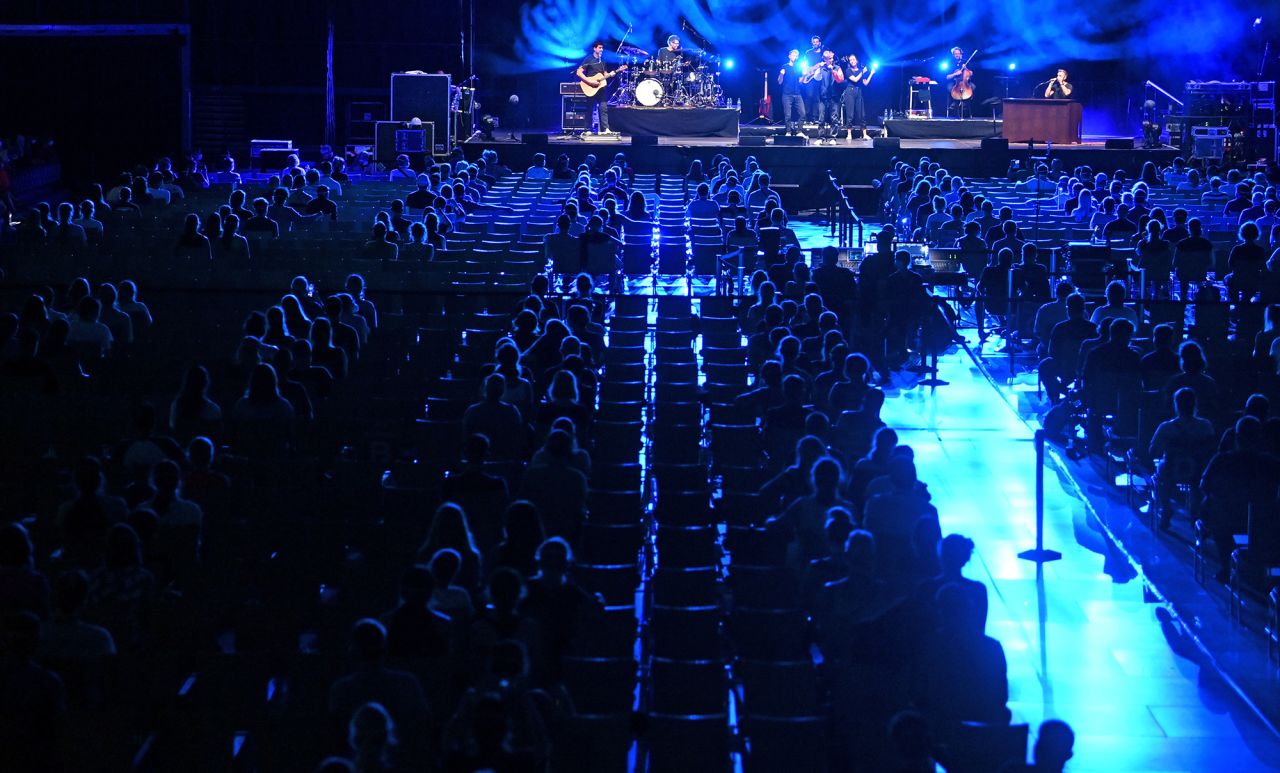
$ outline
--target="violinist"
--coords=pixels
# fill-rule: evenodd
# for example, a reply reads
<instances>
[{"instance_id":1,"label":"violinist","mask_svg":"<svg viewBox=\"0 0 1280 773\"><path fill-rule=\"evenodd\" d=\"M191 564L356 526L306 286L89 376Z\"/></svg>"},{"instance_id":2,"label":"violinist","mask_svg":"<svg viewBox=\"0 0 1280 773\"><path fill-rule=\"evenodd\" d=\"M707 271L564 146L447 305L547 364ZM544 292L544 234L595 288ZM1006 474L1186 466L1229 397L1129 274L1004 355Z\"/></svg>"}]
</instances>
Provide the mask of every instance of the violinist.
<instances>
[{"instance_id":1,"label":"violinist","mask_svg":"<svg viewBox=\"0 0 1280 773\"><path fill-rule=\"evenodd\" d=\"M838 124L838 101L837 86L844 81L843 71L836 63L834 52L827 50L822 53L822 59L807 71L801 78L801 84L816 85L818 94L816 122L819 128L819 138L834 140L835 128Z\"/></svg>"},{"instance_id":2,"label":"violinist","mask_svg":"<svg viewBox=\"0 0 1280 773\"><path fill-rule=\"evenodd\" d=\"M969 111L968 103L973 97L973 73L965 60L963 50L957 46L950 50L955 63L953 71L946 75L949 97L948 113L958 118L968 117Z\"/></svg>"}]
</instances>

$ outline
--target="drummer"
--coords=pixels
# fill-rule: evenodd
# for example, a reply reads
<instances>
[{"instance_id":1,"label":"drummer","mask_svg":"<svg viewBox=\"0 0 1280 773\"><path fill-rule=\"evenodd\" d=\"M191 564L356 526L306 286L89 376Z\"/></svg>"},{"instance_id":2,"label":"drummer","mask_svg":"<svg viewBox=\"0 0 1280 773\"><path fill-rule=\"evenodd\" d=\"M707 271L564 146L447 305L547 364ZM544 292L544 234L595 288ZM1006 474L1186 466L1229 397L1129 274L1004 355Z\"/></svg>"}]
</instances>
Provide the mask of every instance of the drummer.
<instances>
[{"instance_id":1,"label":"drummer","mask_svg":"<svg viewBox=\"0 0 1280 773\"><path fill-rule=\"evenodd\" d=\"M683 60L684 55L680 48L680 41L677 35L671 34L667 40L667 46L659 51L657 59L661 64L668 65L671 63Z\"/></svg>"}]
</instances>

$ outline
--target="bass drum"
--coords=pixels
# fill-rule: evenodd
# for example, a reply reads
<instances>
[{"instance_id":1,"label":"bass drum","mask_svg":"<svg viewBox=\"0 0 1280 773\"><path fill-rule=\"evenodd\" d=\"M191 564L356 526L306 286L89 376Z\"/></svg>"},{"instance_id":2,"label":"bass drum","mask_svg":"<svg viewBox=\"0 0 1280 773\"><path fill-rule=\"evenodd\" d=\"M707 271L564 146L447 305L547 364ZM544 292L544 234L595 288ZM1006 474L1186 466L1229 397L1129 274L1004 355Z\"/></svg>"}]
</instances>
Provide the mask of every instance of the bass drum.
<instances>
[{"instance_id":1,"label":"bass drum","mask_svg":"<svg viewBox=\"0 0 1280 773\"><path fill-rule=\"evenodd\" d=\"M664 88L660 81L652 78L648 78L641 81L637 84L635 89L636 101L639 105L647 107L657 106L661 102L664 95Z\"/></svg>"}]
</instances>

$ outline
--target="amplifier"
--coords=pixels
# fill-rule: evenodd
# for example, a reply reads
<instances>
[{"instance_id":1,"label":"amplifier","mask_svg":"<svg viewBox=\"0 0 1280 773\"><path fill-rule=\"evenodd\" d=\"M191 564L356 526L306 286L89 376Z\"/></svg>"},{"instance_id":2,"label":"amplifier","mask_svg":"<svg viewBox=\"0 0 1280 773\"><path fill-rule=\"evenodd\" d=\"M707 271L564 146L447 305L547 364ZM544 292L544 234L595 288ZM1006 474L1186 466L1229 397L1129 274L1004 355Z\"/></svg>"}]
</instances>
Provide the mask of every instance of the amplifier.
<instances>
[{"instance_id":1,"label":"amplifier","mask_svg":"<svg viewBox=\"0 0 1280 773\"><path fill-rule=\"evenodd\" d=\"M1224 157L1225 145L1230 136L1230 129L1226 127L1193 127L1191 131L1192 137L1193 158L1198 158L1214 160L1219 160Z\"/></svg>"},{"instance_id":2,"label":"amplifier","mask_svg":"<svg viewBox=\"0 0 1280 773\"><path fill-rule=\"evenodd\" d=\"M293 148L292 140L250 139L250 165L255 166L254 162L259 162L255 165L262 169L274 169L278 170L284 168L284 163L274 164L275 156L272 160L272 166L263 166L260 159L264 151L284 150L287 157L288 153L296 152Z\"/></svg>"},{"instance_id":3,"label":"amplifier","mask_svg":"<svg viewBox=\"0 0 1280 773\"><path fill-rule=\"evenodd\" d=\"M407 121L417 116L424 124L431 122L436 126L432 137L434 153L446 154L451 147L450 128L451 76L443 74L394 73L390 77L390 118L394 121Z\"/></svg>"},{"instance_id":4,"label":"amplifier","mask_svg":"<svg viewBox=\"0 0 1280 773\"><path fill-rule=\"evenodd\" d=\"M375 141L374 154L375 160L388 166L394 166L396 156L402 154L409 155L415 167L420 166L422 158L431 153L434 139L434 123L424 122L421 129L409 129L404 121L377 121L375 125Z\"/></svg>"},{"instance_id":5,"label":"amplifier","mask_svg":"<svg viewBox=\"0 0 1280 773\"><path fill-rule=\"evenodd\" d=\"M580 93L576 96L562 96L561 126L564 131L574 130L587 131L591 129L593 117L592 108L586 97Z\"/></svg>"},{"instance_id":6,"label":"amplifier","mask_svg":"<svg viewBox=\"0 0 1280 773\"><path fill-rule=\"evenodd\" d=\"M559 85L559 95L566 97L580 97L584 96L579 82L576 81L572 82L561 82Z\"/></svg>"}]
</instances>

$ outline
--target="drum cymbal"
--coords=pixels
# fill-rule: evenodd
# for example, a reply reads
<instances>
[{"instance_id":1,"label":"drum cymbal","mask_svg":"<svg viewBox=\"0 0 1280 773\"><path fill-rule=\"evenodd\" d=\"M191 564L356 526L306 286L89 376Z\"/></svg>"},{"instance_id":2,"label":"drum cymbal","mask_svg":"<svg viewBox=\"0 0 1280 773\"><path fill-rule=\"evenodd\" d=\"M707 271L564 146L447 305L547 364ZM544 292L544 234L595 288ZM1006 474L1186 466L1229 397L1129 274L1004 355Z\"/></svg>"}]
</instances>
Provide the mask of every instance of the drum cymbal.
<instances>
[{"instance_id":1,"label":"drum cymbal","mask_svg":"<svg viewBox=\"0 0 1280 773\"><path fill-rule=\"evenodd\" d=\"M620 52L638 56L649 56L649 52L629 44L625 44L621 46Z\"/></svg>"}]
</instances>

